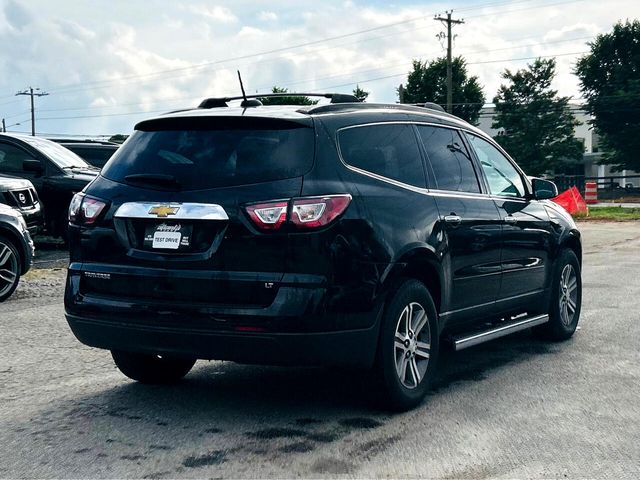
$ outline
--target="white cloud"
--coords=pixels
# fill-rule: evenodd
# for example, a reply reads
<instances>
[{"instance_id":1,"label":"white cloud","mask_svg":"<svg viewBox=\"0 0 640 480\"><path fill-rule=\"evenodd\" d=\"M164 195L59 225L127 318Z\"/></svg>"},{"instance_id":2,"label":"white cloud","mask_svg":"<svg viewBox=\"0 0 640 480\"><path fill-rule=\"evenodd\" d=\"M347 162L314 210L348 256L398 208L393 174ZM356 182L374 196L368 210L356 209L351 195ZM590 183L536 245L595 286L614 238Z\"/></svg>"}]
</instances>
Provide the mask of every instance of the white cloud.
<instances>
[{"instance_id":1,"label":"white cloud","mask_svg":"<svg viewBox=\"0 0 640 480\"><path fill-rule=\"evenodd\" d=\"M258 15L258 19L262 21L268 22L275 21L278 19L278 15L274 12L270 11L261 11Z\"/></svg>"},{"instance_id":2,"label":"white cloud","mask_svg":"<svg viewBox=\"0 0 640 480\"><path fill-rule=\"evenodd\" d=\"M239 20L234 13L229 8L221 6L189 5L187 8L191 13L203 16L218 23L235 23Z\"/></svg>"},{"instance_id":3,"label":"white cloud","mask_svg":"<svg viewBox=\"0 0 640 480\"><path fill-rule=\"evenodd\" d=\"M238 94L236 70L240 68L247 91L266 91L276 84L294 91L325 90L349 92L358 84L370 93L370 101L396 102L396 87L405 80L413 59L429 60L445 54L435 36L443 27L430 14L444 10L445 4L425 6L387 6L327 0L319 10L316 0L284 0L266 7L246 0L189 5L153 0L133 9L127 0L105 0L103 14L95 15L95 3L37 0L22 4L12 0L0 0L0 44L12 47L0 49L0 107L13 123L27 119L28 100L13 93L32 84L52 93L37 100L38 129L49 133L125 133L148 112L196 105L206 96ZM466 57L470 74L477 75L490 101L501 83L500 73L506 68L517 69L532 61L518 58L586 51L586 38L610 30L621 12L631 18L640 16L640 6L636 0L618 0L615 10L607 2L589 1L563 4L562 10L539 7L520 12L524 4L461 12L467 23L455 27L454 54ZM554 85L562 95L579 95L577 79L571 72L577 55L558 56L558 76ZM241 58L245 56L420 17L412 22L285 51ZM45 117L89 117L49 120ZM143 112L128 116L121 113Z\"/></svg>"}]
</instances>

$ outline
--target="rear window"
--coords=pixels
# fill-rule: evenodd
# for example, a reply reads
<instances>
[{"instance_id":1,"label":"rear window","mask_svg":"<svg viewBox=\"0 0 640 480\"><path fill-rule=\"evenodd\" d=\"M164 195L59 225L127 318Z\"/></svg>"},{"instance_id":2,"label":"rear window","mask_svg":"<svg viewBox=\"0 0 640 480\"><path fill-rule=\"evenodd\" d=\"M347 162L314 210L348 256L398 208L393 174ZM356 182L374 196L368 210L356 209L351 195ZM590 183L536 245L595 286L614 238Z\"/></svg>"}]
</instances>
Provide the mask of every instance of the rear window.
<instances>
[{"instance_id":1,"label":"rear window","mask_svg":"<svg viewBox=\"0 0 640 480\"><path fill-rule=\"evenodd\" d=\"M136 126L137 130L114 155L101 172L104 177L119 182L125 182L128 175L147 174L172 175L182 189L190 190L240 185L271 181L301 176L312 167L314 152L314 137L313 128L292 122L261 119L255 119L219 118L215 120L191 119L172 119L144 122Z\"/></svg>"}]
</instances>

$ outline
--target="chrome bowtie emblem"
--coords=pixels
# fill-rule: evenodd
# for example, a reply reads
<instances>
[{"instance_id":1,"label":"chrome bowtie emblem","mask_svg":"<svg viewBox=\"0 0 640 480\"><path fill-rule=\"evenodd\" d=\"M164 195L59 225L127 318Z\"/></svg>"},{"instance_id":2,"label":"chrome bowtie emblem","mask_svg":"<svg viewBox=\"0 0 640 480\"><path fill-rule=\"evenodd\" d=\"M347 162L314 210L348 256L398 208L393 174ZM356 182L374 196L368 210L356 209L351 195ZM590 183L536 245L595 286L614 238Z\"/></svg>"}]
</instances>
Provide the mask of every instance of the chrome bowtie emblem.
<instances>
[{"instance_id":1,"label":"chrome bowtie emblem","mask_svg":"<svg viewBox=\"0 0 640 480\"><path fill-rule=\"evenodd\" d=\"M151 215L155 215L158 217L166 217L170 215L176 215L180 207L174 207L167 205L157 205L159 206L154 206L147 212Z\"/></svg>"}]
</instances>

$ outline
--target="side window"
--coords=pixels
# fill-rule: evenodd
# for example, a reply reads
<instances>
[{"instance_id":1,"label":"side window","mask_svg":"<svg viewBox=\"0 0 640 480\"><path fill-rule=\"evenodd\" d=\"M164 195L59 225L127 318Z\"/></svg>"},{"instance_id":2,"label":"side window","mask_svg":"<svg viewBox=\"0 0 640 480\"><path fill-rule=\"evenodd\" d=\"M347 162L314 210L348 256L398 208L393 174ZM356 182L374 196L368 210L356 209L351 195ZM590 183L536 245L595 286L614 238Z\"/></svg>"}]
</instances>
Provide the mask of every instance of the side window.
<instances>
[{"instance_id":1,"label":"side window","mask_svg":"<svg viewBox=\"0 0 640 480\"><path fill-rule=\"evenodd\" d=\"M23 173L23 164L24 160L33 158L25 151L10 144L0 143L0 172L7 173Z\"/></svg>"},{"instance_id":2,"label":"side window","mask_svg":"<svg viewBox=\"0 0 640 480\"><path fill-rule=\"evenodd\" d=\"M428 126L417 126L435 177L435 188L442 190L477 193L481 191L477 176L470 156L458 132L452 129Z\"/></svg>"},{"instance_id":3,"label":"side window","mask_svg":"<svg viewBox=\"0 0 640 480\"><path fill-rule=\"evenodd\" d=\"M372 173L407 184L424 188L426 184L422 162L418 146L412 125L406 124L389 124L385 125L371 125L346 129L339 132L339 139L340 149L344 160L347 164Z\"/></svg>"},{"instance_id":4,"label":"side window","mask_svg":"<svg viewBox=\"0 0 640 480\"><path fill-rule=\"evenodd\" d=\"M495 147L480 137L468 134L469 140L478 157L489 186L490 193L497 196L514 197L524 197L525 191L523 181L519 173L507 158Z\"/></svg>"}]
</instances>

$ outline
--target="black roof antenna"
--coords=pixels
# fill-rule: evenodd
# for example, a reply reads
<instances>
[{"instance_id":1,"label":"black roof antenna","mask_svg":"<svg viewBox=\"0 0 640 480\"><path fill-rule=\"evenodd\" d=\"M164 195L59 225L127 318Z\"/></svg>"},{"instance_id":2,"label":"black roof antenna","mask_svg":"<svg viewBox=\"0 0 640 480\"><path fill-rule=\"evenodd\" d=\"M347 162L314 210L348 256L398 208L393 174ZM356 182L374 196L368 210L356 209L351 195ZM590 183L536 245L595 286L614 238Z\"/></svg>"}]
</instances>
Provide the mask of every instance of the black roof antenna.
<instances>
[{"instance_id":1,"label":"black roof antenna","mask_svg":"<svg viewBox=\"0 0 640 480\"><path fill-rule=\"evenodd\" d=\"M242 93L243 99L240 106L244 108L251 107L256 107L261 106L263 105L261 101L257 99L248 99L246 95L241 76L239 69L237 72Z\"/></svg>"}]
</instances>

